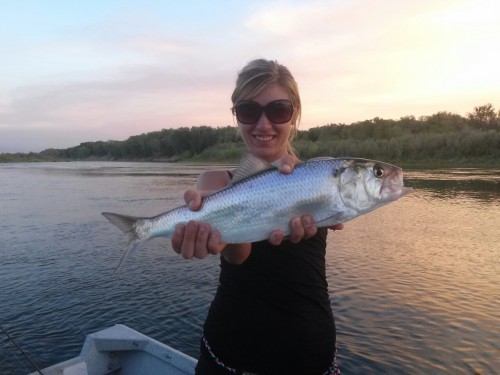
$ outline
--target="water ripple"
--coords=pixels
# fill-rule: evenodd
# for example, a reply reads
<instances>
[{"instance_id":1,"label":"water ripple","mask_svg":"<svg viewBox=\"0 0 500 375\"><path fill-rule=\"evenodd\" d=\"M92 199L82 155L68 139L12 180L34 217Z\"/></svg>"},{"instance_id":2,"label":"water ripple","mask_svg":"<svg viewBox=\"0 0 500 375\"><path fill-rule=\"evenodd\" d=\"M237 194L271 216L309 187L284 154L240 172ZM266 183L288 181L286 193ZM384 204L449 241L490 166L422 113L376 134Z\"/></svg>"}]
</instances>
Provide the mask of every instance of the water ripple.
<instances>
[{"instance_id":1,"label":"water ripple","mask_svg":"<svg viewBox=\"0 0 500 375\"><path fill-rule=\"evenodd\" d=\"M195 176L210 166L174 166L158 163L44 163L0 166L0 187L2 242L0 249L0 322L41 368L78 355L86 334L120 322L194 356L198 355L200 330L217 286L219 268L217 256L187 262L172 251L167 240L153 240L140 252L133 254L120 272L112 275L127 240L100 215L100 211L116 211L139 215L152 215L182 204L182 192L193 185ZM499 369L500 269L498 239L500 235L499 172L478 170L409 172L409 184L414 185L416 192L395 203L346 224L345 229L330 234L328 239L327 270L331 303L338 329L339 358L344 374L384 373L405 374L494 373ZM32 371L9 341L0 335L0 374L17 374Z\"/></svg>"}]
</instances>

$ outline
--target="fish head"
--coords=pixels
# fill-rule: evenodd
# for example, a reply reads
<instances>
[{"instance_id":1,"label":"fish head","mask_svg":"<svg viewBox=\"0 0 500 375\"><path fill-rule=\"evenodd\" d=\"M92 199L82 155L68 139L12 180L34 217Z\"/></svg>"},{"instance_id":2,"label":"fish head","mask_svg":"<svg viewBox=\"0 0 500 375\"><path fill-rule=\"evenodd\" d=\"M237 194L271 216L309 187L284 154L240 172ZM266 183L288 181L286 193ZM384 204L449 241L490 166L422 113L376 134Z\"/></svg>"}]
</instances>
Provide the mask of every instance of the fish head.
<instances>
[{"instance_id":1,"label":"fish head","mask_svg":"<svg viewBox=\"0 0 500 375\"><path fill-rule=\"evenodd\" d=\"M391 202L410 192L411 188L404 187L403 182L403 173L401 168L387 163L377 161L362 159L350 159L345 161L343 169L340 175L340 185L339 189L342 200L346 206L359 212L364 213Z\"/></svg>"}]
</instances>

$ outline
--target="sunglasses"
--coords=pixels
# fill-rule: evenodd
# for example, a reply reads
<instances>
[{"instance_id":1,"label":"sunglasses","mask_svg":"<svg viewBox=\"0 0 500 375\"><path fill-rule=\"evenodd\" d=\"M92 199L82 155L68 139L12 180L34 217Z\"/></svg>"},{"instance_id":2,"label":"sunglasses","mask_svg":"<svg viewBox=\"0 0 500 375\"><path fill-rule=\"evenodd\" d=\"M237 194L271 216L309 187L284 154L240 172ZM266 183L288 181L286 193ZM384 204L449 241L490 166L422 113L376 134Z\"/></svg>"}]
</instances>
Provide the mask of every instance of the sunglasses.
<instances>
[{"instance_id":1,"label":"sunglasses","mask_svg":"<svg viewBox=\"0 0 500 375\"><path fill-rule=\"evenodd\" d=\"M232 109L233 114L235 115L239 123L247 125L256 124L264 113L269 121L274 124L283 124L288 122L291 120L294 110L293 104L290 100L286 100L276 100L269 102L266 106L261 106L258 102L247 100L238 102Z\"/></svg>"}]
</instances>

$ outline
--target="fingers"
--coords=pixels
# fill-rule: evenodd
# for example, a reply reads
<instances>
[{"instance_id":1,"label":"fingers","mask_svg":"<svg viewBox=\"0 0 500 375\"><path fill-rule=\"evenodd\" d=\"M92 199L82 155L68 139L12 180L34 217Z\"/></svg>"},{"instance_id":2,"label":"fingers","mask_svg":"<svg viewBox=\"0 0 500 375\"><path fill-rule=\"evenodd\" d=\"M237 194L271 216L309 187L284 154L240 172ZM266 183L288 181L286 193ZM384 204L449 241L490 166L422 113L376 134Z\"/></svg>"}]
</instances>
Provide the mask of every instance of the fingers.
<instances>
[{"instance_id":1,"label":"fingers","mask_svg":"<svg viewBox=\"0 0 500 375\"><path fill-rule=\"evenodd\" d=\"M194 247L193 254L195 258L201 259L207 256L209 253L207 246L209 236L210 228L207 223L198 223L197 227L197 231L195 231L196 236L194 239Z\"/></svg>"},{"instance_id":2,"label":"fingers","mask_svg":"<svg viewBox=\"0 0 500 375\"><path fill-rule=\"evenodd\" d=\"M181 224L177 225L171 238L172 247L176 253L181 254L185 259L198 258L203 258L210 254L218 254L226 245L220 242L220 234L216 231L211 231L209 223L190 221L186 224ZM202 197L210 192L208 191L189 189L184 194L184 199L187 206L190 210L195 211L200 209L202 204Z\"/></svg>"},{"instance_id":3,"label":"fingers","mask_svg":"<svg viewBox=\"0 0 500 375\"><path fill-rule=\"evenodd\" d=\"M313 236L317 233L317 228L311 215L306 214L306 215L293 217L290 223L290 236L289 238L292 243L297 243L305 239L311 238ZM274 245L278 245L282 242L285 237L283 231L279 230L274 230L269 238L269 242Z\"/></svg>"},{"instance_id":4,"label":"fingers","mask_svg":"<svg viewBox=\"0 0 500 375\"><path fill-rule=\"evenodd\" d=\"M291 220L290 225L291 232L290 237L290 241L294 243L300 242L304 237L305 230L302 221L301 217L297 216Z\"/></svg>"},{"instance_id":5,"label":"fingers","mask_svg":"<svg viewBox=\"0 0 500 375\"><path fill-rule=\"evenodd\" d=\"M186 227L184 224L181 224L177 225L172 236L171 241L172 247L175 252L179 254L181 254L181 250L185 231Z\"/></svg>"},{"instance_id":6,"label":"fingers","mask_svg":"<svg viewBox=\"0 0 500 375\"><path fill-rule=\"evenodd\" d=\"M207 246L209 253L215 255L219 253L224 249L226 245L225 243L221 243L220 238L220 233L217 231L211 231L208 240Z\"/></svg>"},{"instance_id":7,"label":"fingers","mask_svg":"<svg viewBox=\"0 0 500 375\"><path fill-rule=\"evenodd\" d=\"M174 251L186 259L196 258L201 259L210 254L218 254L224 247L226 245L220 242L220 236L219 232L210 230L209 224L195 221L190 221L186 224L178 224L173 234L171 241Z\"/></svg>"},{"instance_id":8,"label":"fingers","mask_svg":"<svg viewBox=\"0 0 500 375\"><path fill-rule=\"evenodd\" d=\"M308 239L316 235L317 231L317 227L315 223L314 218L310 215L305 215L301 218L302 220L302 224L304 228L304 238Z\"/></svg>"},{"instance_id":9,"label":"fingers","mask_svg":"<svg viewBox=\"0 0 500 375\"><path fill-rule=\"evenodd\" d=\"M290 155L287 154L280 159L278 164L278 168L281 173L288 174L292 172L297 162L297 160L294 156Z\"/></svg>"},{"instance_id":10,"label":"fingers","mask_svg":"<svg viewBox=\"0 0 500 375\"><path fill-rule=\"evenodd\" d=\"M296 243L307 239L312 237L317 233L318 229L314 223L314 218L310 215L305 215L301 216L296 216L290 220L290 241ZM269 242L274 245L278 245L284 240L285 236L282 230L278 229L273 231L269 237Z\"/></svg>"},{"instance_id":11,"label":"fingers","mask_svg":"<svg viewBox=\"0 0 500 375\"><path fill-rule=\"evenodd\" d=\"M338 224L337 224L333 226L329 227L329 229L333 231L337 230L341 230L344 229L344 224L340 223Z\"/></svg>"},{"instance_id":12,"label":"fingers","mask_svg":"<svg viewBox=\"0 0 500 375\"><path fill-rule=\"evenodd\" d=\"M186 204L190 210L195 211L201 208L201 201L202 203L201 195L200 191L192 189L188 189L184 194L184 199L186 203Z\"/></svg>"},{"instance_id":13,"label":"fingers","mask_svg":"<svg viewBox=\"0 0 500 375\"><path fill-rule=\"evenodd\" d=\"M301 240L310 238L317 233L317 228L311 215L306 214L301 217L297 216L292 219L290 223L291 234L290 235L290 241L296 243L301 241Z\"/></svg>"},{"instance_id":14,"label":"fingers","mask_svg":"<svg viewBox=\"0 0 500 375\"><path fill-rule=\"evenodd\" d=\"M191 221L187 224L181 224L177 225L171 240L172 246L175 252L182 255L183 258L188 259L192 258L195 253L195 242L196 234L198 230L198 225L195 221Z\"/></svg>"},{"instance_id":15,"label":"fingers","mask_svg":"<svg viewBox=\"0 0 500 375\"><path fill-rule=\"evenodd\" d=\"M284 238L284 234L283 231L279 230L276 230L272 232L269 238L269 242L273 245L278 245L282 242Z\"/></svg>"}]
</instances>

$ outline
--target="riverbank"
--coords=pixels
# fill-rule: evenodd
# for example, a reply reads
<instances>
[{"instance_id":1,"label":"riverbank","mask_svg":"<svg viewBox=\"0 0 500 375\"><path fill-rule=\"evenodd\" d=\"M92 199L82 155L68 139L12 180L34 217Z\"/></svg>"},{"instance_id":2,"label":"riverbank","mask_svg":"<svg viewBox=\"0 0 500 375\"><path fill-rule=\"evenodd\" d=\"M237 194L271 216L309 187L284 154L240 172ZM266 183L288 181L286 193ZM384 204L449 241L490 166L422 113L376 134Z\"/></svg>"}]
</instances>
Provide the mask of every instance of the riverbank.
<instances>
[{"instance_id":1,"label":"riverbank","mask_svg":"<svg viewBox=\"0 0 500 375\"><path fill-rule=\"evenodd\" d=\"M23 157L16 154L0 154L0 163L24 163L55 162L70 162L74 161L95 162L143 162L166 163L178 163L204 165L219 164L238 164L240 158L221 158L209 159L196 157L181 159L183 158L142 158L120 159L115 159L107 157L92 157L81 159L71 159L49 158L33 157L29 156ZM449 160L441 160L437 159L427 160L381 160L401 167L404 169L432 169L455 168L479 168L492 169L500 168L500 159L492 158L456 158Z\"/></svg>"}]
</instances>

